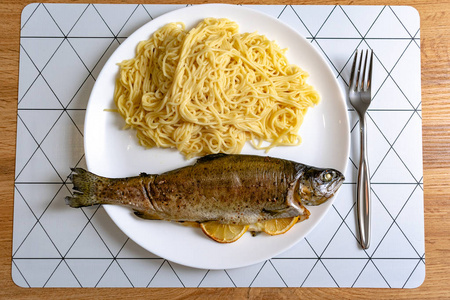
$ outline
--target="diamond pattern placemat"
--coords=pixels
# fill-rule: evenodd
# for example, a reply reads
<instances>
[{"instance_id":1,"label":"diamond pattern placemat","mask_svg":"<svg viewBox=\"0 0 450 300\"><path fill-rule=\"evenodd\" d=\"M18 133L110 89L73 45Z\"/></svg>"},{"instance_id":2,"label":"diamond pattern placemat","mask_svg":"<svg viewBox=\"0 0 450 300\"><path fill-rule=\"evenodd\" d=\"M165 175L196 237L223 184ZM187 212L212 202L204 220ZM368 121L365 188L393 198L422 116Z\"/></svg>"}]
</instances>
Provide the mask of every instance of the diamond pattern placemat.
<instances>
[{"instance_id":1,"label":"diamond pattern placemat","mask_svg":"<svg viewBox=\"0 0 450 300\"><path fill-rule=\"evenodd\" d=\"M105 61L127 36L153 18L186 5L29 4L23 11L21 30L13 241L12 264L12 279L21 287L342 287L414 288L422 284L425 277L421 114L420 51L420 26L418 13L412 7L363 6L249 6L277 18L296 29L327 59L342 87L346 92L353 54L356 48L370 47L376 52L373 103L368 113L368 144L372 183L373 209L373 236L370 250L360 250L357 244L354 191L357 174L359 133L356 113L349 108L352 142L346 181L329 213L308 237L284 253L264 262L244 268L227 270L206 270L194 269L172 263L145 251L124 235L114 224L101 207L76 210L66 207L63 198L70 194L69 167L85 166L83 147L83 127L86 104L93 85Z\"/></svg>"}]
</instances>

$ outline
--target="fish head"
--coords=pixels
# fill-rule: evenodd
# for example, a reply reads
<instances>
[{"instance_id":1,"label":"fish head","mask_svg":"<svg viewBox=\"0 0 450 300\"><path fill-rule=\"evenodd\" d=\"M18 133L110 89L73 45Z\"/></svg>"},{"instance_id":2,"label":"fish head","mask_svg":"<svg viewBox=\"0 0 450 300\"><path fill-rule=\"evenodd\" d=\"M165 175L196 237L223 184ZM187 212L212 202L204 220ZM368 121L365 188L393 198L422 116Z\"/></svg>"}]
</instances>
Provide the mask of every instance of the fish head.
<instances>
[{"instance_id":1,"label":"fish head","mask_svg":"<svg viewBox=\"0 0 450 300\"><path fill-rule=\"evenodd\" d=\"M332 197L338 190L344 181L345 179L344 175L336 169L324 169L312 167L306 167L302 175L299 180L299 184L298 193L303 204L308 205L320 205Z\"/></svg>"}]
</instances>

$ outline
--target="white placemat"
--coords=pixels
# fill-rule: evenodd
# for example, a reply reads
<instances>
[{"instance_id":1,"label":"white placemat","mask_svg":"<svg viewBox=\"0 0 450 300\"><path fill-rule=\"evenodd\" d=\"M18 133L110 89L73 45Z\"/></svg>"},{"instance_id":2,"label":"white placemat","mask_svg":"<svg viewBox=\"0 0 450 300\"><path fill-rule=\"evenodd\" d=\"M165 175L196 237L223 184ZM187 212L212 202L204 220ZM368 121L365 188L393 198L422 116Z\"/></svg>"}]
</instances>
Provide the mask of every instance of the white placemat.
<instances>
[{"instance_id":1,"label":"white placemat","mask_svg":"<svg viewBox=\"0 0 450 300\"><path fill-rule=\"evenodd\" d=\"M333 6L249 5L253 9L262 11L281 20L304 35L329 62L342 88L346 92L353 55L356 48L368 47L375 50L373 103L368 113L368 145L372 184L373 209L372 242L369 250L361 250L357 243L354 194L358 161L359 134L357 114L350 107L348 112L351 123L352 148L345 182L332 208L324 219L308 237L283 254L261 263L244 268L227 270L209 270L193 269L167 261L144 250L126 237L112 222L101 207L73 210L64 205L64 197L70 194L69 167L85 166L83 147L83 127L86 104L93 85L105 61L124 39L143 24L162 14L187 5L37 4L25 6L22 14L19 81L12 267L12 279L21 287L343 287L412 288L421 285L425 277L420 62L420 31L419 14L414 8L402 6Z\"/></svg>"}]
</instances>

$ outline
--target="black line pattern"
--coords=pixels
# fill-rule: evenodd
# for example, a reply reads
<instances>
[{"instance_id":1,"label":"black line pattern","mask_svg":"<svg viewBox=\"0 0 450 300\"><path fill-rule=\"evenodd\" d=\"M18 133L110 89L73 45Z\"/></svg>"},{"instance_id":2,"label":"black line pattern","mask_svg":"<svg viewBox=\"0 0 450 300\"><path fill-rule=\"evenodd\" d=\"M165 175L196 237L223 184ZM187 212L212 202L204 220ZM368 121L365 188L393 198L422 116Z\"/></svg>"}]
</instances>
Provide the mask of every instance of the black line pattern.
<instances>
[{"instance_id":1,"label":"black line pattern","mask_svg":"<svg viewBox=\"0 0 450 300\"><path fill-rule=\"evenodd\" d=\"M18 119L18 150L32 147L32 152L18 152L15 182L15 197L14 236L12 260L14 282L27 287L51 287L61 272L79 286L154 286L164 282L163 286L200 287L216 282L225 275L229 280L229 287L252 286L270 286L275 281L287 287L293 282L285 275L298 270L283 269L281 262L309 262L310 268L299 273L295 286L322 286L329 283L339 287L384 287L405 288L419 286L423 281L425 266L423 223L413 226L405 215L415 213L414 217L423 219L423 175L414 163L421 165L421 157L413 157L416 161L412 162L409 153L412 147L421 147L420 139L410 145L404 141L421 134L421 111L420 93L411 93L400 76L418 76L420 86L420 74L405 73L404 57L414 55L420 68L420 32L418 15L414 27L403 22L400 11L406 7L372 7L344 6L322 7L285 5L277 15L280 20L289 22L288 17L303 25L304 35L328 61L343 89L347 89L352 58L357 48L375 48L378 83L373 97L375 105L368 112L372 132L377 136L376 142L385 146L371 166L372 190L376 219L383 223L374 234L372 248L355 254L341 252L350 243L354 249L358 239L355 224L355 203L347 200L355 186L358 157L349 156L348 178L339 197L328 214L329 222L322 222L314 232L288 252L254 266L247 267L243 272L198 270L183 267L143 251L117 229L112 233L96 222L106 213L97 207L74 210L67 217L78 229L67 228L59 221L50 219L54 209L58 209L58 200L71 193L69 174L62 174L58 169L59 161L44 147L45 143L54 144L53 131L59 126L73 126L78 137L83 137L83 124L72 114L85 112L85 107L80 108L74 101L86 88L87 80L96 80L95 71L101 68L105 57L128 36L122 32L128 27L141 25L136 13L145 12L151 21L160 14L157 5L129 5L131 14L118 24L106 20L97 4L76 4L79 9L74 12L63 4L49 4L38 3L27 6L22 25L21 46L21 78L31 67L36 74L32 80L19 80ZM46 71L51 63L58 64L57 55L65 45L73 54L73 63L86 71L86 76L72 84L74 94L67 99L61 99L50 78L46 78ZM92 69L88 66L74 41L80 38L112 40L95 60ZM30 94L38 79L42 80L59 104L61 108L29 107L24 102L25 98L35 100L43 96L38 92ZM35 39L57 39L61 40L40 69L33 59L36 49L30 46ZM38 141L33 134L34 129L25 115L28 111L39 112L45 117L49 112L61 112L55 121L38 130L43 139ZM106 27L104 34L97 36L78 36L73 33L83 25L88 14ZM145 285L134 281L136 275L126 267L128 263L145 263L153 266L144 276ZM61 35L53 36L29 27L40 18L55 25ZM322 36L330 27L343 24L355 30L356 36ZM32 191L36 188L45 185L57 187L51 198L38 200ZM30 249L33 234L41 228L46 240L39 249ZM406 249L386 253L387 243L394 238ZM393 52L380 48L378 42L392 42L392 47L399 47L397 42L405 41L405 45ZM73 166L85 166L83 150L74 152ZM393 162L402 178L397 181L386 177ZM400 263L403 277L390 278L390 272L400 271L391 267L390 262ZM72 24L62 24L55 12L71 14ZM308 18L311 9L321 9L325 13L320 20ZM394 92L399 93L402 97L387 105L385 95ZM54 177L36 176L39 166L45 166ZM335 50L327 46L330 41L340 54L345 52L344 62L335 60ZM107 283L111 271L123 279L122 283ZM387 20L398 36L387 34L383 19ZM183 282L183 273L190 272L197 282ZM375 11L364 20L355 15L355 9L361 13ZM393 113L406 115L398 120L386 120ZM353 122L351 129L351 135L357 135L358 122ZM34 218L21 223L20 218L24 212ZM355 111L348 108L350 119L356 120ZM95 264L99 265L98 272L88 272ZM345 264L346 272L336 267L337 263ZM340 24L329 24L333 18L339 18ZM61 145L62 148L75 146L82 149L82 145ZM57 237L62 234L68 237L63 241ZM395 62L389 67L386 57ZM38 205L42 211L39 215L35 210ZM379 278L373 283L366 278ZM68 118L68 124L61 122L63 118ZM34 268L45 264L48 268ZM272 269L279 278L273 278ZM176 7L166 6L165 11ZM112 28L119 28L115 35ZM391 191L388 198L385 190ZM63 28L69 28L65 34Z\"/></svg>"}]
</instances>

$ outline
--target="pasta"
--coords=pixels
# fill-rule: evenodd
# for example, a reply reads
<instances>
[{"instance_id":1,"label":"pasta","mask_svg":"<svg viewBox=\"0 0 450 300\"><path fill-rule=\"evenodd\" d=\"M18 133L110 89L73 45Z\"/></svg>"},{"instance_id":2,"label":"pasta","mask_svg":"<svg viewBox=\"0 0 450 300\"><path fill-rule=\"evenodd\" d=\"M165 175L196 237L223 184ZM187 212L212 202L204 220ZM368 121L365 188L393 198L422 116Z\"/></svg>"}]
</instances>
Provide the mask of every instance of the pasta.
<instances>
[{"instance_id":1,"label":"pasta","mask_svg":"<svg viewBox=\"0 0 450 300\"><path fill-rule=\"evenodd\" d=\"M214 153L239 153L246 142L250 141L255 148L268 150L278 145L297 145L302 142L298 132L308 108L318 103L320 98L318 92L305 82L309 75L297 66L289 64L285 56L285 49L281 49L277 44L256 33L238 33L238 24L226 19L206 18L188 32L183 23L170 23L156 31L149 40L143 41L138 44L135 58L121 62L114 95L114 100L128 127L136 129L140 145L147 147L177 148L187 158Z\"/></svg>"}]
</instances>

